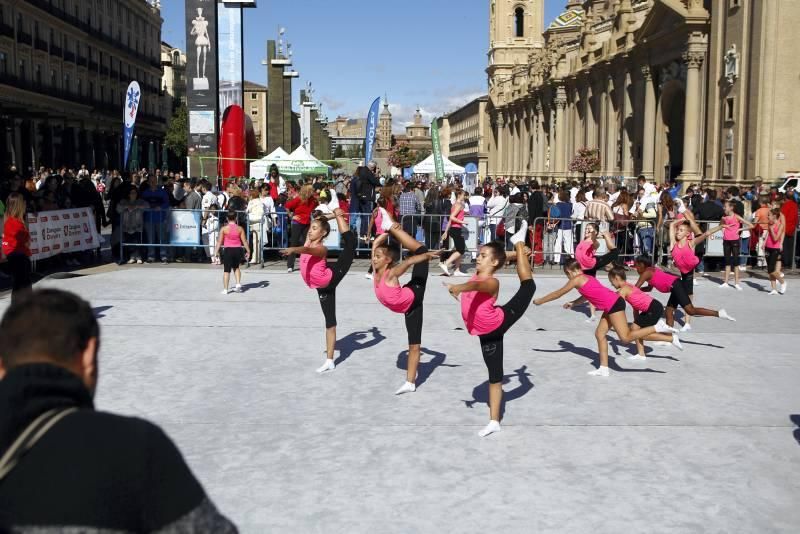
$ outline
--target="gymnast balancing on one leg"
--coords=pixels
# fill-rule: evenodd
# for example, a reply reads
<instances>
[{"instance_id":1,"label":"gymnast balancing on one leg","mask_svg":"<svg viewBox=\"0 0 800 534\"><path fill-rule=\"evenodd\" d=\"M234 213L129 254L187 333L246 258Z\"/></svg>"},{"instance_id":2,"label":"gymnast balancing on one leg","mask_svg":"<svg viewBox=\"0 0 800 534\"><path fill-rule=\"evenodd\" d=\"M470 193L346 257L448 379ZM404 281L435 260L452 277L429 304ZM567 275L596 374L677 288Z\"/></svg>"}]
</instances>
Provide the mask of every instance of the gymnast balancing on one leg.
<instances>
[{"instance_id":1,"label":"gymnast balancing on one leg","mask_svg":"<svg viewBox=\"0 0 800 534\"><path fill-rule=\"evenodd\" d=\"M293 247L280 251L283 256L300 254L300 275L308 287L317 290L320 303L325 320L326 334L326 362L317 369L318 373L335 370L334 357L336 338L336 289L351 267L354 258L356 239L345 219L343 210L337 208L334 213L343 242L343 248L336 262L331 264L326 261L328 250L322 243L331 230L327 218L319 218L312 221L308 231L306 243L301 247Z\"/></svg>"},{"instance_id":2,"label":"gymnast balancing on one leg","mask_svg":"<svg viewBox=\"0 0 800 534\"><path fill-rule=\"evenodd\" d=\"M669 226L670 251L675 267L677 267L681 274L680 280L691 302L693 302L694 288L694 270L700 261L695 252L695 247L724 227L720 225L702 234L692 218L674 220ZM666 310L666 321L669 326L674 326L674 316L675 308L668 306ZM690 315L686 315L682 332L691 330Z\"/></svg>"},{"instance_id":3,"label":"gymnast balancing on one leg","mask_svg":"<svg viewBox=\"0 0 800 534\"><path fill-rule=\"evenodd\" d=\"M458 300L460 295L462 317L469 333L479 337L484 360L489 374L489 397L490 423L478 434L482 437L501 430L500 421L501 414L504 346L503 341L505 333L521 318L530 304L536 289L530 264L525 258L525 240L528 224L523 220L521 229L510 238L515 247L517 260L516 266L521 285L516 294L503 306L495 305L499 290L499 281L493 274L505 265L506 253L502 243L492 242L481 247L476 262L476 274L466 283L457 285L445 284L452 296Z\"/></svg>"},{"instance_id":4,"label":"gymnast balancing on one leg","mask_svg":"<svg viewBox=\"0 0 800 534\"><path fill-rule=\"evenodd\" d=\"M606 335L611 328L615 330L620 340L624 343L629 343L638 339L645 338L655 333L666 333L672 331L663 320L659 320L655 325L633 331L629 330L625 309L625 300L615 292L602 285L594 276L584 274L578 261L573 259L565 263L564 270L569 279L566 285L560 289L533 301L538 306L562 297L573 289L577 289L580 294L588 301L603 312L595 333L598 345L599 361L599 368L588 373L589 375L609 377L608 360L608 346ZM570 309L574 303L568 302L563 306Z\"/></svg>"},{"instance_id":5,"label":"gymnast balancing on one leg","mask_svg":"<svg viewBox=\"0 0 800 534\"><path fill-rule=\"evenodd\" d=\"M609 281L617 289L619 294L634 309L634 320L630 327L632 331L656 325L663 315L664 309L662 304L645 293L635 286L626 281L626 269L621 266L615 266L608 273ZM676 333L668 334L655 333L641 339L636 339L637 355L628 357L629 360L635 360L644 361L646 358L644 346L644 341L657 341L670 343L681 351L683 348Z\"/></svg>"},{"instance_id":6,"label":"gymnast balancing on one leg","mask_svg":"<svg viewBox=\"0 0 800 534\"><path fill-rule=\"evenodd\" d=\"M635 269L639 274L639 278L635 285L645 291L649 291L654 288L663 293L670 295L667 305L667 309L681 306L686 314L693 316L717 317L732 321L736 321L723 308L718 311L710 309L695 307L689 298L684 285L677 276L665 272L654 266L651 258L647 256L640 256L635 261Z\"/></svg>"},{"instance_id":7,"label":"gymnast balancing on one leg","mask_svg":"<svg viewBox=\"0 0 800 534\"><path fill-rule=\"evenodd\" d=\"M403 230L400 224L395 223L388 218L383 218L383 227L388 233L379 236L373 243L372 264L374 271L374 289L378 301L393 312L404 314L409 346L406 382L395 393L400 394L416 391L415 385L420 358L423 317L423 304L429 269L429 261L438 257L438 253L429 251L425 246ZM400 248L387 243L389 235L412 253L406 260L400 262ZM413 267L411 280L401 287L399 277Z\"/></svg>"}]
</instances>

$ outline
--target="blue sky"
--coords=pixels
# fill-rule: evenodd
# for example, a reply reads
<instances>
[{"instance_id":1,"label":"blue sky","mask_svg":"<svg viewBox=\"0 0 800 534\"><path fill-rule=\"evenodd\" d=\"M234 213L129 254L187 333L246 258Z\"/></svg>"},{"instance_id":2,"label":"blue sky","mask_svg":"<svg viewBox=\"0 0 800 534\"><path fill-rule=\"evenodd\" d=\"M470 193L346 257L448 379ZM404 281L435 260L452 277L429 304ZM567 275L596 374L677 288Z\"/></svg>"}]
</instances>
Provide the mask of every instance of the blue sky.
<instances>
[{"instance_id":1,"label":"blue sky","mask_svg":"<svg viewBox=\"0 0 800 534\"><path fill-rule=\"evenodd\" d=\"M351 117L364 117L371 102L378 96L388 95L396 130L411 121L417 105L421 108L425 121L455 108L486 92L486 54L488 46L488 0L482 0L258 0L259 7L247 10L245 18L245 77L250 81L266 84L266 72L260 61L266 56L266 40L277 38L279 26L286 28L286 37L294 49L294 67L301 75L293 90L296 101L300 87L309 81L315 86L317 100L324 102L323 110L331 119L340 114ZM184 0L162 0L163 40L181 48L185 47ZM545 0L545 26L563 10L567 0Z\"/></svg>"}]
</instances>

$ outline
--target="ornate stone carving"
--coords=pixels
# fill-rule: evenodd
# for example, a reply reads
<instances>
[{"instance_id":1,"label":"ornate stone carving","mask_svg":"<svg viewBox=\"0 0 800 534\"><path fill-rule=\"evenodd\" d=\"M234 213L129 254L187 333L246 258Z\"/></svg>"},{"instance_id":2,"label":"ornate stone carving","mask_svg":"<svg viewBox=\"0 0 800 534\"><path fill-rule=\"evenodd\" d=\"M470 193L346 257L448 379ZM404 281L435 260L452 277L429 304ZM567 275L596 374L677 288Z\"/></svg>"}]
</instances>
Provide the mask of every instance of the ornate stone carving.
<instances>
[{"instance_id":1,"label":"ornate stone carving","mask_svg":"<svg viewBox=\"0 0 800 534\"><path fill-rule=\"evenodd\" d=\"M652 74L651 67L648 65L643 65L639 68L641 68L642 75L645 81L649 81L648 82L652 80Z\"/></svg>"},{"instance_id":2,"label":"ornate stone carving","mask_svg":"<svg viewBox=\"0 0 800 534\"><path fill-rule=\"evenodd\" d=\"M705 55L703 52L693 51L688 51L684 53L682 57L688 68L693 69L698 69L700 68L705 57Z\"/></svg>"},{"instance_id":3,"label":"ornate stone carving","mask_svg":"<svg viewBox=\"0 0 800 534\"><path fill-rule=\"evenodd\" d=\"M735 44L731 44L731 46L726 53L724 57L725 71L725 77L728 84L733 85L738 77L739 73L739 59L740 57Z\"/></svg>"}]
</instances>

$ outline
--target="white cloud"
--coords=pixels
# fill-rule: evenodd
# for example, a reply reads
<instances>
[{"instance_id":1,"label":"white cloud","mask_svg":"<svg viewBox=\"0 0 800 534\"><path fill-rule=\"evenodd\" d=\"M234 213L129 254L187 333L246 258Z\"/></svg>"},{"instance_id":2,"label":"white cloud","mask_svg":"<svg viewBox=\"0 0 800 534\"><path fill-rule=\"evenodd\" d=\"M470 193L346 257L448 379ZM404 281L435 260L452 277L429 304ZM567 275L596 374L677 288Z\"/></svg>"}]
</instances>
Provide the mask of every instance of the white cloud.
<instances>
[{"instance_id":1,"label":"white cloud","mask_svg":"<svg viewBox=\"0 0 800 534\"><path fill-rule=\"evenodd\" d=\"M455 110L486 93L486 91L475 90L459 91L454 88L450 88L435 95L420 95L415 97L419 104L415 105L402 102L392 102L391 95L389 97L390 102L389 109L392 114L393 133L404 133L406 126L413 124L416 111L419 107L423 124L429 124L434 118Z\"/></svg>"}]
</instances>

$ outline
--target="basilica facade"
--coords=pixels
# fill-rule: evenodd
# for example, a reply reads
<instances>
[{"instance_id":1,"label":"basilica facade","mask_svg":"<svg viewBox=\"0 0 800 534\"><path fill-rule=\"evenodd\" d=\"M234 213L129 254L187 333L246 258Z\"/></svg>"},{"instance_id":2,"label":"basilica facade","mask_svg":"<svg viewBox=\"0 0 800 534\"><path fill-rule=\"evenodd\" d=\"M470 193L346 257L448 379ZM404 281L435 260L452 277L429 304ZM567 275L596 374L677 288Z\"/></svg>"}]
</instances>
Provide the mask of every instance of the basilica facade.
<instances>
[{"instance_id":1,"label":"basilica facade","mask_svg":"<svg viewBox=\"0 0 800 534\"><path fill-rule=\"evenodd\" d=\"M489 175L557 181L581 174L569 171L570 161L580 148L599 149L601 165L593 176L645 176L658 182L674 178L686 182L720 186L751 181L758 175L769 183L788 171L800 168L800 117L794 97L800 66L792 41L800 18L800 2L789 0L568 0L564 11L544 30L543 0L490 0L490 43L488 65L490 132L488 137Z\"/></svg>"}]
</instances>

